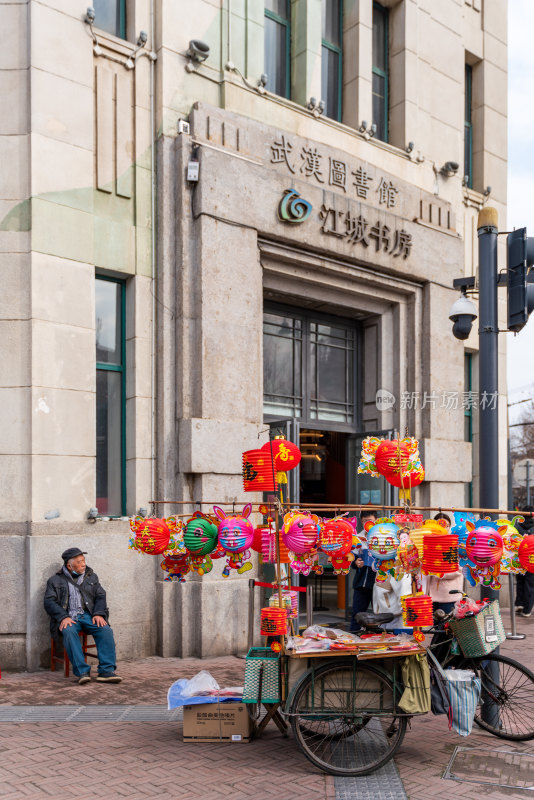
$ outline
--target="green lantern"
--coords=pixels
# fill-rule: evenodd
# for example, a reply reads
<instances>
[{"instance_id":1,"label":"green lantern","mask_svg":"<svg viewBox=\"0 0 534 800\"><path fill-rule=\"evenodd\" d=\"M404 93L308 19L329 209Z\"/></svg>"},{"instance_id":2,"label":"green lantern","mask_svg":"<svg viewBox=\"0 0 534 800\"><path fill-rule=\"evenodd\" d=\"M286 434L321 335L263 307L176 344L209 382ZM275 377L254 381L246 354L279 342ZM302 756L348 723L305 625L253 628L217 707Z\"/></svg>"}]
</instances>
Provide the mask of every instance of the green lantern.
<instances>
[{"instance_id":1,"label":"green lantern","mask_svg":"<svg viewBox=\"0 0 534 800\"><path fill-rule=\"evenodd\" d=\"M187 550L194 555L206 555L213 552L217 548L218 527L212 520L204 515L200 512L195 512L192 518L187 522L184 533L184 543Z\"/></svg>"}]
</instances>

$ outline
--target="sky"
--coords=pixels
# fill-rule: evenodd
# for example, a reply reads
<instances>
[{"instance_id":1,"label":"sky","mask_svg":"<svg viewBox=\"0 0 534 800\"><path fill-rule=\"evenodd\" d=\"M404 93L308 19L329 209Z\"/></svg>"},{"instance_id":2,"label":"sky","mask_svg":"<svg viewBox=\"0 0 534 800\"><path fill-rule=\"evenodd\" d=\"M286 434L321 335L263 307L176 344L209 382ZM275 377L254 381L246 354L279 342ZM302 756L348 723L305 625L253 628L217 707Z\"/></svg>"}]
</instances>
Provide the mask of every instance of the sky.
<instances>
[{"instance_id":1,"label":"sky","mask_svg":"<svg viewBox=\"0 0 534 800\"><path fill-rule=\"evenodd\" d=\"M534 0L508 0L508 87L508 205L507 230L527 226L527 234L534 237L534 62L533 54ZM508 359L508 378L509 402L514 402L529 396L534 398L534 311L525 328L517 335L507 333Z\"/></svg>"}]
</instances>

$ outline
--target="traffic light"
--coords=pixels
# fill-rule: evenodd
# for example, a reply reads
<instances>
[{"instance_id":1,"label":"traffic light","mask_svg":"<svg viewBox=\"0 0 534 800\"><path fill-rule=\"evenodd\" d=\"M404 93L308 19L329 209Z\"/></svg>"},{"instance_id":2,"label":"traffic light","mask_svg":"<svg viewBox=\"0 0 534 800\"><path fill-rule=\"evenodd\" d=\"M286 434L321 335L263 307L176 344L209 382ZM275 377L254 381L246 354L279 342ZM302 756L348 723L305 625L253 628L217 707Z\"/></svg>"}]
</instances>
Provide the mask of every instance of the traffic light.
<instances>
[{"instance_id":1,"label":"traffic light","mask_svg":"<svg viewBox=\"0 0 534 800\"><path fill-rule=\"evenodd\" d=\"M534 264L534 237L527 237L527 228L520 228L508 234L507 239L507 271L508 293L508 330L518 333L527 322L530 314L534 309L534 273L528 274L528 268Z\"/></svg>"}]
</instances>

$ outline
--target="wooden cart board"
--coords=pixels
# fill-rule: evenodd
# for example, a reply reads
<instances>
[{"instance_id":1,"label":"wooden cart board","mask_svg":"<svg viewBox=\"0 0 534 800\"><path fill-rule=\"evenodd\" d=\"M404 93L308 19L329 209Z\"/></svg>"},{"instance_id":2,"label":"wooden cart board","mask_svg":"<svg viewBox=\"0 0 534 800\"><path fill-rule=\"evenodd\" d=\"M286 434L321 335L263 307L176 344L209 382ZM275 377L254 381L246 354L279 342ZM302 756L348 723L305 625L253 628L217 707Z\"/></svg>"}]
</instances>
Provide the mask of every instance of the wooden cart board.
<instances>
[{"instance_id":1,"label":"wooden cart board","mask_svg":"<svg viewBox=\"0 0 534 800\"><path fill-rule=\"evenodd\" d=\"M383 658L403 657L409 655L421 654L426 652L424 647L417 646L412 649L400 650L389 650L385 647L370 650L367 648L361 648L359 645L353 649L316 651L304 651L300 652L292 651L286 651L286 655L291 658L308 658L319 657L324 658L350 656L356 657L360 660Z\"/></svg>"}]
</instances>

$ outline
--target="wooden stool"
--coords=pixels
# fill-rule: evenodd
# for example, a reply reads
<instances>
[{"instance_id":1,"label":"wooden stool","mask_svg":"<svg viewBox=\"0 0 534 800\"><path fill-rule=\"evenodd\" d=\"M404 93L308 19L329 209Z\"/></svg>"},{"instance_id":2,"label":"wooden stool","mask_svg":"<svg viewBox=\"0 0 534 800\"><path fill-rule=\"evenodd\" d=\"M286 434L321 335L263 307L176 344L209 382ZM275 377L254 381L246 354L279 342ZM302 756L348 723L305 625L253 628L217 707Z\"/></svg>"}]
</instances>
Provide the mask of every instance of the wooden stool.
<instances>
[{"instance_id":1,"label":"wooden stool","mask_svg":"<svg viewBox=\"0 0 534 800\"><path fill-rule=\"evenodd\" d=\"M63 647L63 655L59 656L56 654L57 644L56 640L52 636L51 641L51 663L50 667L51 671L56 671L56 662L63 663L64 667L64 673L65 677L69 677L70 673L70 661L65 647ZM84 632L80 632L79 635L81 641L85 662L87 664L87 657L90 656L94 658L98 658L97 653L89 652L91 650L96 650L96 643L88 644L87 639L88 634Z\"/></svg>"}]
</instances>

